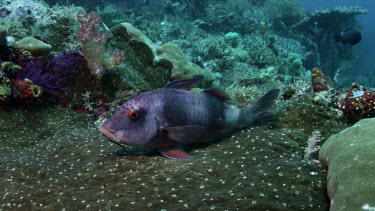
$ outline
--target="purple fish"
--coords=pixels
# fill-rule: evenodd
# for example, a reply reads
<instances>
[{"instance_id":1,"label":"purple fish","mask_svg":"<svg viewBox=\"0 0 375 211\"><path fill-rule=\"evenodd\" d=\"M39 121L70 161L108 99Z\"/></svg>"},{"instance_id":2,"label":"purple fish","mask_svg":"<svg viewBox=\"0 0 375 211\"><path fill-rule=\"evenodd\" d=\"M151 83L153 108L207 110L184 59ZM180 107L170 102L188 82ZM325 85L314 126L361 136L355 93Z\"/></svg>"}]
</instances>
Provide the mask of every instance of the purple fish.
<instances>
[{"instance_id":1,"label":"purple fish","mask_svg":"<svg viewBox=\"0 0 375 211\"><path fill-rule=\"evenodd\" d=\"M250 106L238 106L231 102L227 94L219 89L215 88L210 89L199 92L190 90L197 85L197 79L187 79L170 82L165 87L140 94L124 103L109 120L105 121L99 130L102 134L113 142L119 144L124 144L132 146L157 149L160 153L166 157L174 159L189 159L193 158L182 149L181 145L191 143L199 143L217 136L220 132L235 128L244 125L264 125L277 120L277 117L267 111L273 104L279 93L279 89L273 89L258 99Z\"/></svg>"}]
</instances>

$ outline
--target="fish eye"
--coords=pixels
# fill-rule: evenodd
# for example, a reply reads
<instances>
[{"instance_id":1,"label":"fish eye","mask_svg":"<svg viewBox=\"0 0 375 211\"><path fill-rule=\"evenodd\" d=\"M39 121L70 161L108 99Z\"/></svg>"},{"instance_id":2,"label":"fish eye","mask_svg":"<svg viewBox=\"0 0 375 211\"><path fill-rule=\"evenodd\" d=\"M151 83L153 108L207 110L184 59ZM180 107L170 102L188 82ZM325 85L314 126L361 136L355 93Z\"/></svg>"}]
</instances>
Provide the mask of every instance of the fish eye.
<instances>
[{"instance_id":1,"label":"fish eye","mask_svg":"<svg viewBox=\"0 0 375 211\"><path fill-rule=\"evenodd\" d=\"M135 120L137 120L140 116L139 110L133 110L129 112L129 115L130 119Z\"/></svg>"}]
</instances>

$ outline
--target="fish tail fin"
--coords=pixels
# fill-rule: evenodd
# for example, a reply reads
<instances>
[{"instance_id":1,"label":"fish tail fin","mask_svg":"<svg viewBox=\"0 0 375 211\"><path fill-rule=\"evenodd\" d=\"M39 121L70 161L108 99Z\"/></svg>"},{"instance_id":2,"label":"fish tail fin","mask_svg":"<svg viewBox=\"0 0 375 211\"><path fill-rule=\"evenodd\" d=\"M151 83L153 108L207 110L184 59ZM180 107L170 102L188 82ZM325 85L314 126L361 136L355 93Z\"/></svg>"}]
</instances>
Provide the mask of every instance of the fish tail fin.
<instances>
[{"instance_id":1,"label":"fish tail fin","mask_svg":"<svg viewBox=\"0 0 375 211\"><path fill-rule=\"evenodd\" d=\"M278 96L280 91L279 89L273 89L262 96L256 100L253 104L249 106L245 106L241 108L240 118L241 124L248 125L257 125L259 126L268 124L273 122L277 120L278 118L276 115L267 111L271 107Z\"/></svg>"}]
</instances>

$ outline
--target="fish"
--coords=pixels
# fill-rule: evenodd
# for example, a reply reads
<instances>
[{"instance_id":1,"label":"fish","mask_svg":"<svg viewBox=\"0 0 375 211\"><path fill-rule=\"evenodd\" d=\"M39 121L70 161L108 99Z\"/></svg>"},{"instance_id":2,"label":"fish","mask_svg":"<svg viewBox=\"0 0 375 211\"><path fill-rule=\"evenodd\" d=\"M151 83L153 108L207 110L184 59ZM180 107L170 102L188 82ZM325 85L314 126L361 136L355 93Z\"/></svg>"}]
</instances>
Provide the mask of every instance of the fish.
<instances>
[{"instance_id":1,"label":"fish","mask_svg":"<svg viewBox=\"0 0 375 211\"><path fill-rule=\"evenodd\" d=\"M335 35L335 40L343 45L345 45L350 44L351 46L355 45L361 41L362 37L361 33L357 30L352 28L348 28L342 32L338 35Z\"/></svg>"},{"instance_id":2,"label":"fish","mask_svg":"<svg viewBox=\"0 0 375 211\"><path fill-rule=\"evenodd\" d=\"M265 94L250 105L236 105L225 92L218 88L213 88L200 91L191 90L197 86L198 79L197 78L172 81L163 87L143 93L127 101L122 105L118 109L113 115L100 126L99 131L110 141L120 145L124 144L129 146L156 149L164 156L168 158L175 159L188 160L195 157L186 153L182 147L184 144L201 143L211 140L224 132L240 127L242 125L251 126L266 125L279 119L275 114L267 111L272 106L280 91L279 89L273 89Z\"/></svg>"}]
</instances>

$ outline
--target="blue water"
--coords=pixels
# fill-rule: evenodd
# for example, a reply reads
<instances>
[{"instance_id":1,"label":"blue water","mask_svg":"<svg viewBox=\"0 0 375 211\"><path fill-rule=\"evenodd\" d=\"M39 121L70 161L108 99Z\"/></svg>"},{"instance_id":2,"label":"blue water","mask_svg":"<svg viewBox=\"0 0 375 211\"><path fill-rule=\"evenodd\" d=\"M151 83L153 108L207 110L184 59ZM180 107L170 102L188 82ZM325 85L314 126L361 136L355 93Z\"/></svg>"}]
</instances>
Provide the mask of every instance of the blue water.
<instances>
[{"instance_id":1,"label":"blue water","mask_svg":"<svg viewBox=\"0 0 375 211\"><path fill-rule=\"evenodd\" d=\"M375 72L375 65L369 66L366 64L372 64L375 60L375 53L373 49L375 45L375 26L373 22L375 19L375 1L367 0L328 0L301 0L307 12L315 9L323 9L328 8L332 9L338 6L359 6L368 10L368 14L356 16L362 22L363 26L362 36L363 38L358 45L359 51L359 56L355 63L354 67L349 74L357 74L367 68L372 68L371 72Z\"/></svg>"}]
</instances>

